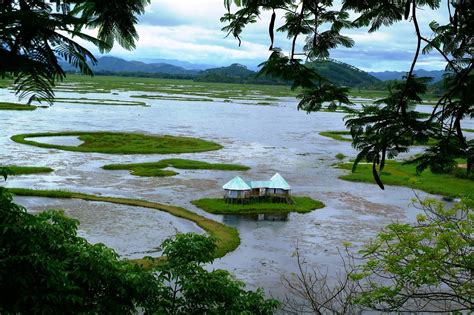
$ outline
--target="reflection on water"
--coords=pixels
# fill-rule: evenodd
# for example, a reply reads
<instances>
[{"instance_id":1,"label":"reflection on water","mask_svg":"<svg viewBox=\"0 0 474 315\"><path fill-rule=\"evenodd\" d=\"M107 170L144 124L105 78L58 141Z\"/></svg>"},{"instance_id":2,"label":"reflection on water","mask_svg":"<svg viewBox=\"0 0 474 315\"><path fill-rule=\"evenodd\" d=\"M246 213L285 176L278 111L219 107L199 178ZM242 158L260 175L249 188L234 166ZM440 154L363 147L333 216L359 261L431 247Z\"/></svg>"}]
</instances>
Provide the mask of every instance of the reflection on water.
<instances>
[{"instance_id":1,"label":"reflection on water","mask_svg":"<svg viewBox=\"0 0 474 315\"><path fill-rule=\"evenodd\" d=\"M223 222L227 224L233 225L237 224L238 221L287 221L289 216L288 213L282 213L280 214L253 214L231 215L224 215L223 218Z\"/></svg>"}]
</instances>

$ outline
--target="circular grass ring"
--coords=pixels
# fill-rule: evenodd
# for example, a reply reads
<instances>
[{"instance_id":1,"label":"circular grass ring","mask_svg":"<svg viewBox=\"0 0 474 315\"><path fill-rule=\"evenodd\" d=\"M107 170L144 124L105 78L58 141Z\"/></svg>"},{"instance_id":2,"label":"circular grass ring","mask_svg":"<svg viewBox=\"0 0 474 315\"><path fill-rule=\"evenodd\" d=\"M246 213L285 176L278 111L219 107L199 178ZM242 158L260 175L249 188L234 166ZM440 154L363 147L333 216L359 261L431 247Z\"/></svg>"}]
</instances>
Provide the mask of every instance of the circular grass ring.
<instances>
[{"instance_id":1,"label":"circular grass ring","mask_svg":"<svg viewBox=\"0 0 474 315\"><path fill-rule=\"evenodd\" d=\"M110 154L166 154L189 153L218 150L223 147L216 143L196 138L165 135L149 135L134 133L112 132L48 132L46 133L19 134L11 137L13 141L20 143L38 147L80 152L90 152ZM31 140L28 138L43 137L59 137L62 136L78 136L79 140L85 142L78 146L70 146L42 143Z\"/></svg>"}]
</instances>

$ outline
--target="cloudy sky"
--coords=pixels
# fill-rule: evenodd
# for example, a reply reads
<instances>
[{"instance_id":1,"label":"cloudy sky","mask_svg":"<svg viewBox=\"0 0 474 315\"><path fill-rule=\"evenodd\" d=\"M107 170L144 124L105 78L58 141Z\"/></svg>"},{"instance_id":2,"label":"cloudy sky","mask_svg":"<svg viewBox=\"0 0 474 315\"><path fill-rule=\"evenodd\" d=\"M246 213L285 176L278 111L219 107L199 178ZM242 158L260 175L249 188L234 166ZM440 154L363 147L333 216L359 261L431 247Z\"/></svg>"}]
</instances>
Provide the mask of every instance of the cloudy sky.
<instances>
[{"instance_id":1,"label":"cloudy sky","mask_svg":"<svg viewBox=\"0 0 474 315\"><path fill-rule=\"evenodd\" d=\"M222 66L237 62L253 68L260 63L268 58L269 53L268 49L269 43L268 30L269 14L263 15L260 21L244 30L242 46L238 47L238 41L230 37L225 39L225 33L220 30L224 25L218 20L225 12L222 0L152 0L144 15L140 17L140 22L137 27L140 37L135 50L131 52L116 47L112 50L111 55L131 60L140 60L149 61L160 58L181 60L196 63ZM405 20L389 28L382 28L378 32L369 34L366 29L348 30L343 33L350 36L356 41L356 45L351 49L338 48L332 51L332 58L348 63L367 71L382 71L387 70L404 71L409 68L416 44L413 25ZM429 35L427 24L434 19L444 23L446 19L446 10L441 9L437 13L425 8L419 15L419 21L425 34ZM443 63L439 55L433 53L420 59L418 68L430 70L443 69ZM276 46L288 50L291 42L281 34L276 41Z\"/></svg>"}]
</instances>

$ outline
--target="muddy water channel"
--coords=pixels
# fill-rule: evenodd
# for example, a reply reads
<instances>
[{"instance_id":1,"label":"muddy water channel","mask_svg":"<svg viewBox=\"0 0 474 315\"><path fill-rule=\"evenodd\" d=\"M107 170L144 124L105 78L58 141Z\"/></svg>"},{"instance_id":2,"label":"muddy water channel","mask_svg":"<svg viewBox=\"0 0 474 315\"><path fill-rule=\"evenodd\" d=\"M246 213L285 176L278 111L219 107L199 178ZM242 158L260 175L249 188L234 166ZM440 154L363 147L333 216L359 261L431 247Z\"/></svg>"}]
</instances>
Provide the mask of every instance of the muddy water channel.
<instances>
[{"instance_id":1,"label":"muddy water channel","mask_svg":"<svg viewBox=\"0 0 474 315\"><path fill-rule=\"evenodd\" d=\"M281 275L288 275L297 268L294 256L296 241L309 265L317 263L334 269L340 262L337 249L348 240L358 247L376 234L385 224L398 220L413 221L417 212L410 204L415 194L410 188L388 187L383 192L374 185L342 181L337 178L345 171L332 168L337 152L353 157L355 153L349 142L341 142L320 136L319 131L344 130L343 113L316 113L308 115L296 109L296 100L282 99L277 106L261 106L214 102L191 102L147 99L148 107L106 106L59 103L52 107L29 112L3 111L1 118L0 143L2 164L48 166L56 170L49 174L11 177L7 182L7 186L43 189L61 189L102 195L144 199L183 207L202 215L235 227L240 231L241 244L237 250L216 261L212 267L226 269L248 284L249 288L262 287L270 294L280 297L286 293L280 282ZM66 214L81 220L80 231L90 242L101 242L115 249L122 257L131 258L147 255L158 256L161 241L177 232L203 232L192 223L155 210L82 201L21 197L18 201L34 211L51 208L65 209ZM223 144L224 149L210 152L174 155L118 155L72 152L40 148L15 143L9 139L13 134L58 131L116 131L178 135L203 138ZM207 214L189 203L195 199L221 196L223 184L236 175L248 179L265 180L276 172L282 174L291 185L294 194L311 196L324 202L326 207L307 214L290 214L286 220L259 220L249 217L223 216ZM191 170L178 170L179 176L163 178L134 177L127 171L107 171L100 168L105 164L147 162L173 157L187 158L212 162L237 163L250 166L252 170L241 172ZM118 95L86 93L87 98L100 98L130 100L129 96L138 92L118 93ZM1 100L14 101L14 96L5 90L0 90ZM58 97L85 97L76 93L58 93ZM417 192L422 198L427 194Z\"/></svg>"}]
</instances>

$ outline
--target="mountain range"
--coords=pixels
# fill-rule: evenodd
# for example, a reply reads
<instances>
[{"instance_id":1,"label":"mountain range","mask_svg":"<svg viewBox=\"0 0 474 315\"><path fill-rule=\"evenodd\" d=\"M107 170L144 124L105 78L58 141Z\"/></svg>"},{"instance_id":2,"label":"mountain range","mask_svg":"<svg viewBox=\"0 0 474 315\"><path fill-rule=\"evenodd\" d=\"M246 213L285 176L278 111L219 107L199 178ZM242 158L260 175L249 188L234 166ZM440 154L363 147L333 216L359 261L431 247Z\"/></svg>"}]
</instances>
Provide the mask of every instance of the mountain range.
<instances>
[{"instance_id":1,"label":"mountain range","mask_svg":"<svg viewBox=\"0 0 474 315\"><path fill-rule=\"evenodd\" d=\"M408 72L394 71L386 71L382 72L367 72L371 75L377 78L382 81L393 80L401 80L407 73ZM433 79L432 83L438 82L442 79L445 72L444 70L437 70L429 71L421 69L417 70L414 70L414 74L420 77L432 77Z\"/></svg>"},{"instance_id":2,"label":"mountain range","mask_svg":"<svg viewBox=\"0 0 474 315\"><path fill-rule=\"evenodd\" d=\"M95 73L101 75L139 76L167 78L190 79L203 82L270 84L289 84L281 80L270 77L257 77L257 72L249 69L245 66L238 64L233 64L227 67L223 67L213 68L209 65L199 65L177 60L165 59L149 59L153 62L148 63L141 61L131 61L109 56L105 56L98 59L97 65L90 65ZM405 73L392 71L367 73L351 65L333 60L306 62L307 66L312 67L321 75L327 78L334 83L341 86L373 88L383 86L383 81L397 79L401 79ZM434 71L416 70L414 73L420 76L430 76L435 78L434 82L439 81L444 71ZM73 67L64 62L60 64L66 72L76 72Z\"/></svg>"}]
</instances>

